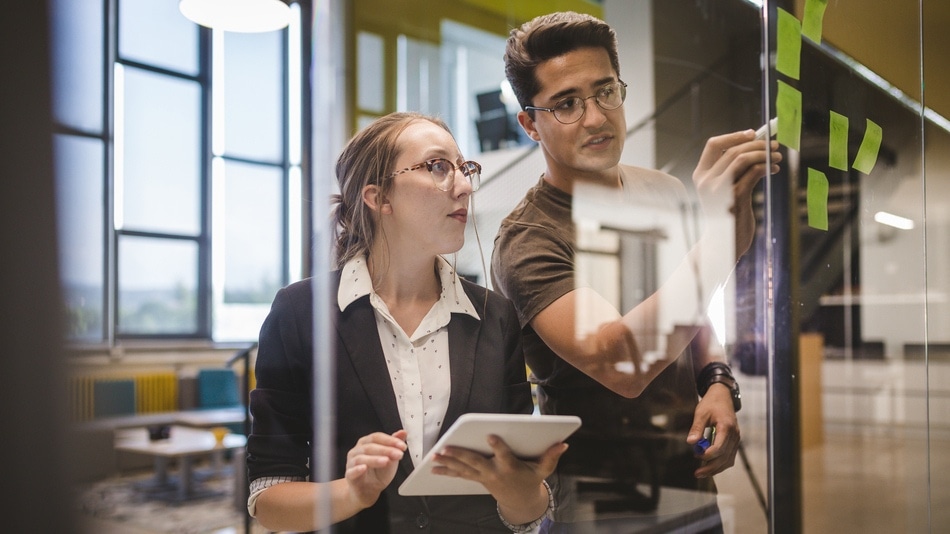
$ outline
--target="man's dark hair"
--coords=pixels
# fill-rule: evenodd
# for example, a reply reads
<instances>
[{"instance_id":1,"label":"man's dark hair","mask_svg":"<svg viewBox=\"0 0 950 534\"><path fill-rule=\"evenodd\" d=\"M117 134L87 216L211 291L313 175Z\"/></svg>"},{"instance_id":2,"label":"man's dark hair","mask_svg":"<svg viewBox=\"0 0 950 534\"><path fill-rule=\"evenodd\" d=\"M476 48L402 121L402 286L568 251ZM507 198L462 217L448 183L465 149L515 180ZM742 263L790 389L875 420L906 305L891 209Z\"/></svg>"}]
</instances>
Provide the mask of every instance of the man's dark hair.
<instances>
[{"instance_id":1,"label":"man's dark hair","mask_svg":"<svg viewBox=\"0 0 950 534\"><path fill-rule=\"evenodd\" d=\"M557 12L539 16L512 30L508 37L504 59L506 76L521 107L532 105L532 99L540 90L540 85L535 76L535 70L540 63L578 49L589 47L597 47L606 49L612 65L619 78L619 64L616 35L612 28L605 22L593 16L572 12Z\"/></svg>"}]
</instances>

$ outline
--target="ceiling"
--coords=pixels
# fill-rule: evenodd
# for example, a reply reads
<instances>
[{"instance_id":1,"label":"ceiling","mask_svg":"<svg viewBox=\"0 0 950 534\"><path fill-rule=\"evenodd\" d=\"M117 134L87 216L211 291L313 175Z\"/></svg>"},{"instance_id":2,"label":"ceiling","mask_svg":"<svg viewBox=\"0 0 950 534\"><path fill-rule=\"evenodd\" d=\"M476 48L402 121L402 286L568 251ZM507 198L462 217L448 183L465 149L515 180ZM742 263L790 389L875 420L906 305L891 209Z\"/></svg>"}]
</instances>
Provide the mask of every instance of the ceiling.
<instances>
[{"instance_id":1,"label":"ceiling","mask_svg":"<svg viewBox=\"0 0 950 534\"><path fill-rule=\"evenodd\" d=\"M901 1L889 0L828 0L822 27L824 41L863 64L916 101L921 101L921 61L923 62L925 89L923 99L925 104L944 117L950 119L950 0ZM796 0L796 16L800 18L805 0ZM922 3L922 18L919 10Z\"/></svg>"}]
</instances>

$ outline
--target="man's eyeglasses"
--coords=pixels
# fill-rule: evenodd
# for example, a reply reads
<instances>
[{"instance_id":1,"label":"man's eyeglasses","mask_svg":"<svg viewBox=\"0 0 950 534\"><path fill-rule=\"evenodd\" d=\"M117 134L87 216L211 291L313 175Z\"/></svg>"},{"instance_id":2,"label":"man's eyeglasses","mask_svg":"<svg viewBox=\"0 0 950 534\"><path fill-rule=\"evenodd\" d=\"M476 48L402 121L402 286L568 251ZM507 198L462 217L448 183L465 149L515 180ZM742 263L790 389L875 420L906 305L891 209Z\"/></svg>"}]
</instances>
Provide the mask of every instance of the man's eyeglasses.
<instances>
[{"instance_id":1,"label":"man's eyeglasses","mask_svg":"<svg viewBox=\"0 0 950 534\"><path fill-rule=\"evenodd\" d=\"M442 158L434 158L392 173L390 178L403 173L413 171L425 167L429 172L436 186L443 191L448 191L453 189L456 170L460 170L471 186L473 192L479 190L480 182L481 165L473 161L465 161L457 166L449 160Z\"/></svg>"},{"instance_id":2,"label":"man's eyeglasses","mask_svg":"<svg viewBox=\"0 0 950 534\"><path fill-rule=\"evenodd\" d=\"M557 101L553 107L549 108L530 106L525 106L525 110L545 111L553 113L556 120L564 124L571 124L581 120L586 110L586 100L593 98L601 108L606 111L613 110L621 106L625 100L627 83L619 80L603 86L593 95L586 97L570 96Z\"/></svg>"}]
</instances>

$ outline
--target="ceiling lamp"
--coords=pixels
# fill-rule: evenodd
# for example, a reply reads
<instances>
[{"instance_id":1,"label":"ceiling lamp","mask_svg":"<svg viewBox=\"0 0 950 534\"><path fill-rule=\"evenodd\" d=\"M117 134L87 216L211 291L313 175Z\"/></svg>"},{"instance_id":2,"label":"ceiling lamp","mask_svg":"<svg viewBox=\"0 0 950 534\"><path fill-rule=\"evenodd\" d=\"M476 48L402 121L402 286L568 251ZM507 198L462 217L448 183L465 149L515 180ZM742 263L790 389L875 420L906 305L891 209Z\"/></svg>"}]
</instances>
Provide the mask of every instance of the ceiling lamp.
<instances>
[{"instance_id":1,"label":"ceiling lamp","mask_svg":"<svg viewBox=\"0 0 950 534\"><path fill-rule=\"evenodd\" d=\"M264 32L282 29L289 24L290 16L289 6L281 0L181 0L179 4L180 12L188 19L200 25L219 30L238 32Z\"/></svg>"}]
</instances>

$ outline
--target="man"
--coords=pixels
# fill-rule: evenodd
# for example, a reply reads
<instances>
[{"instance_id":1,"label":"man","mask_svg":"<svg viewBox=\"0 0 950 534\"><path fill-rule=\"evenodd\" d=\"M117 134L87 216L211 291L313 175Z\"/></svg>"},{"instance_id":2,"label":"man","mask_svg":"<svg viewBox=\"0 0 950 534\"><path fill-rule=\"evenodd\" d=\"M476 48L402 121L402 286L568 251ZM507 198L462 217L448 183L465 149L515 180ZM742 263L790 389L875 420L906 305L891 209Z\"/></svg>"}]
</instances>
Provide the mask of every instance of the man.
<instances>
[{"instance_id":1,"label":"man","mask_svg":"<svg viewBox=\"0 0 950 534\"><path fill-rule=\"evenodd\" d=\"M621 80L615 33L603 20L575 13L556 13L536 18L511 32L505 53L506 75L522 108L517 120L529 137L539 143L547 167L538 182L500 226L492 257L492 286L514 301L522 324L526 360L531 369L542 414L579 414L584 424L561 460L554 486L558 497L557 522L547 526L552 533L560 525L600 518L607 512L654 514L664 487L715 492L712 476L733 465L739 443L737 387L727 364L713 361L693 336L701 327L670 332L663 357L649 365L645 347L655 346L653 326L660 305L671 305L664 295L697 282L695 266L721 245L721 236L705 233L658 291L622 315L605 297L575 279L576 234L571 210L578 188L608 189L627 199L676 209L688 202L685 186L676 178L654 170L619 164L626 132L623 104L627 87ZM724 214L734 222L736 255L710 275L723 281L737 258L750 247L754 230L751 196L754 186L769 171L778 172L778 144L759 140L750 129L709 139L692 178L705 214ZM722 530L714 497L705 508L687 498L678 513L703 529ZM702 455L693 451L708 426L716 429L712 443ZM589 500L587 490L613 493L613 497ZM581 323L577 310L583 308L588 327ZM700 351L689 351L692 342Z\"/></svg>"}]
</instances>

